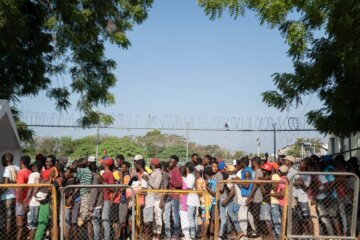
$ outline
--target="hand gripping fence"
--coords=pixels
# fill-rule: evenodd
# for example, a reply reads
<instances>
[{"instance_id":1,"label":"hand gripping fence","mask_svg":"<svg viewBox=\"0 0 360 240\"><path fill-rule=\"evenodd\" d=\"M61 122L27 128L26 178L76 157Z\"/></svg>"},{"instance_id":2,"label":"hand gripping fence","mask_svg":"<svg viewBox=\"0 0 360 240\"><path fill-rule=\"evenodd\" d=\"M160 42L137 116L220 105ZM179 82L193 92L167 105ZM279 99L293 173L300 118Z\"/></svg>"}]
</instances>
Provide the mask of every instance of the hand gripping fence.
<instances>
[{"instance_id":1,"label":"hand gripping fence","mask_svg":"<svg viewBox=\"0 0 360 240\"><path fill-rule=\"evenodd\" d=\"M287 234L288 239L357 239L356 233L357 217L359 202L359 179L355 174L346 172L299 172L290 180L289 189L289 194ZM303 193L303 183L307 188L307 194L309 198L307 202L301 197Z\"/></svg>"},{"instance_id":2,"label":"hand gripping fence","mask_svg":"<svg viewBox=\"0 0 360 240\"><path fill-rule=\"evenodd\" d=\"M132 187L128 186L129 185L113 184L98 184L86 185L82 185L78 184L80 185L71 185L67 186L62 189L61 200L61 230L60 239L63 240L65 239L66 222L65 215L65 192L72 189L92 189L97 188L101 191L103 191L103 189L128 189L132 192L131 200L133 204L135 201L135 193ZM136 218L132 217L131 239L135 239L135 219ZM131 212L132 216L135 216L135 208L134 203L131 208ZM111 210L109 209L110 214L117 214L115 218L119 216L118 214L119 212L119 208L117 208L116 212L110 212ZM75 239L73 240L81 239L81 238L70 236L69 238L70 240ZM102 234L103 234L103 228L101 231L101 226L98 226L97 226L99 230L99 234ZM101 205L102 209L104 210L105 205ZM99 239L103 239L103 236L101 235ZM101 212L99 217L101 218ZM100 225L101 225L101 221L100 220ZM121 208L120 211L122 211Z\"/></svg>"}]
</instances>

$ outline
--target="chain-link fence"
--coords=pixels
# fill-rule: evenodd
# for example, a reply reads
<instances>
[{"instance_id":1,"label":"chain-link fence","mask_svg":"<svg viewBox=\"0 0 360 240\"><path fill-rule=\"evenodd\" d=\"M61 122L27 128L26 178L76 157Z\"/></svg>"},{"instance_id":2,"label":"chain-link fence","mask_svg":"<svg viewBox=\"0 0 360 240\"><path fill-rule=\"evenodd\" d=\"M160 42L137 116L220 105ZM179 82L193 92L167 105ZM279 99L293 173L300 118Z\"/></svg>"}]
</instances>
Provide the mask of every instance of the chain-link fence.
<instances>
[{"instance_id":1,"label":"chain-link fence","mask_svg":"<svg viewBox=\"0 0 360 240\"><path fill-rule=\"evenodd\" d=\"M356 232L356 227L358 207L359 189L359 178L355 175L351 173L321 172L301 172L293 177L290 181L288 218L287 235L289 239L357 239Z\"/></svg>"},{"instance_id":2,"label":"chain-link fence","mask_svg":"<svg viewBox=\"0 0 360 240\"><path fill-rule=\"evenodd\" d=\"M286 180L236 180L232 179L219 182L216 187L216 200L214 204L214 212L212 212L212 223L214 223L214 239L285 239L285 232L287 212L287 207L288 185ZM210 237L211 233L212 229L210 229Z\"/></svg>"},{"instance_id":3,"label":"chain-link fence","mask_svg":"<svg viewBox=\"0 0 360 240\"><path fill-rule=\"evenodd\" d=\"M56 191L54 186L49 184L0 184L1 203L0 218L0 223L1 239L5 239L9 240L16 239L39 239L58 240L58 225L57 204Z\"/></svg>"},{"instance_id":4,"label":"chain-link fence","mask_svg":"<svg viewBox=\"0 0 360 240\"><path fill-rule=\"evenodd\" d=\"M327 153L327 141L323 135L314 130L280 130L230 130L222 129L218 130L210 129L163 129L143 128L139 129L131 128L127 129L113 128L82 128L74 126L29 126L34 132L34 143L30 144L24 144L24 152L32 156L41 153L45 155L54 154L57 156L63 155L69 157L70 161L86 156L102 156L103 149L107 149L108 155L114 158L119 154L123 154L127 158L131 158L138 154L143 155L146 159L156 157L162 160L169 160L171 155L177 155L182 163L188 161L193 153L197 153L202 159L206 154L229 162L233 159L238 159L245 155L253 156L257 155L266 158L273 159L275 155L291 155L303 158L312 154L323 155Z\"/></svg>"},{"instance_id":5,"label":"chain-link fence","mask_svg":"<svg viewBox=\"0 0 360 240\"><path fill-rule=\"evenodd\" d=\"M209 224L210 204L210 199L209 195L206 191L186 190L166 190L144 189L136 194L137 199L136 210L136 239L183 239L187 240L194 239L208 239L204 234Z\"/></svg>"},{"instance_id":6,"label":"chain-link fence","mask_svg":"<svg viewBox=\"0 0 360 240\"><path fill-rule=\"evenodd\" d=\"M134 230L135 224L135 213L134 209L135 195L134 189L127 185L113 184L105 184L103 185L93 184L91 185L71 185L67 186L62 190L61 207L61 239L70 240L79 240L84 239L93 240L128 239L135 239L135 234Z\"/></svg>"}]
</instances>

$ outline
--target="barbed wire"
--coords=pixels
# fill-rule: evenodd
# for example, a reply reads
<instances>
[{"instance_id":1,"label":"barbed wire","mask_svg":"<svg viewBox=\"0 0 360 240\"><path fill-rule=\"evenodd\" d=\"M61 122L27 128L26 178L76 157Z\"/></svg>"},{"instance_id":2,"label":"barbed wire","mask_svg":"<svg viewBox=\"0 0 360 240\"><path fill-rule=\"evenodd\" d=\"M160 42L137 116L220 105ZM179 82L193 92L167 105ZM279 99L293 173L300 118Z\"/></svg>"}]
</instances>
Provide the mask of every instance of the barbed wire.
<instances>
[{"instance_id":1,"label":"barbed wire","mask_svg":"<svg viewBox=\"0 0 360 240\"><path fill-rule=\"evenodd\" d=\"M188 129L199 130L240 131L248 130L251 131L271 131L276 130L297 131L301 130L312 131L316 131L313 126L309 125L305 118L288 116L286 117L272 117L268 116L258 117L218 116L184 116L176 114L167 114L160 116L150 114L116 113L110 114L114 119L113 125L107 126L109 128L132 129L173 129L184 130ZM26 124L34 126L62 126L81 127L77 121L81 116L77 114L66 114L58 112L49 113L47 112L42 112L22 111L22 119Z\"/></svg>"}]
</instances>

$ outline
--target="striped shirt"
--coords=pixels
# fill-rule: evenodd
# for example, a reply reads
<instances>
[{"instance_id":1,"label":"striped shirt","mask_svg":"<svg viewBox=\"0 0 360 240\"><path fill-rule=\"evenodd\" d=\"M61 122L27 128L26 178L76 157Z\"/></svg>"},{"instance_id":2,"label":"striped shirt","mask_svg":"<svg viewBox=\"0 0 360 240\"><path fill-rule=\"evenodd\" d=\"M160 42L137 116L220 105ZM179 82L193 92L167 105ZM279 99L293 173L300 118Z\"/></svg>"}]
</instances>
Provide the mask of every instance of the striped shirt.
<instances>
[{"instance_id":1,"label":"striped shirt","mask_svg":"<svg viewBox=\"0 0 360 240\"><path fill-rule=\"evenodd\" d=\"M89 185L92 183L92 178L93 176L89 168L78 168L77 171L76 177L79 181L80 184ZM80 188L80 193L81 195L85 195L90 194L90 188Z\"/></svg>"}]
</instances>

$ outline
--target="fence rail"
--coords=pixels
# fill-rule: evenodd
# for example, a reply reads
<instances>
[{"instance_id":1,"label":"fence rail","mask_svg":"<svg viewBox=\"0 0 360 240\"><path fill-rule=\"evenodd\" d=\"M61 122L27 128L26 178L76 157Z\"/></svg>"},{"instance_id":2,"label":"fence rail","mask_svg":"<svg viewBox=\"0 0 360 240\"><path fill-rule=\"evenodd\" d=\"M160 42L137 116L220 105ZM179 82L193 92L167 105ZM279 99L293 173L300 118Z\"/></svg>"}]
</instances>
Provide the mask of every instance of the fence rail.
<instances>
[{"instance_id":1,"label":"fence rail","mask_svg":"<svg viewBox=\"0 0 360 240\"><path fill-rule=\"evenodd\" d=\"M356 233L357 221L357 215L359 203L359 179L354 173L340 172L300 172L290 179L288 212L287 221L287 238L289 239L357 239ZM309 188L313 188L315 197L315 206L312 206L311 199L305 204L309 206L309 213L313 223L313 234L311 235L301 234L303 235L293 234L294 230L297 226L298 221L293 222L295 211L295 205L300 204L301 203L294 198L297 196L296 191L299 189L294 186L296 179L302 178L302 181L306 181L303 176L309 176L311 180ZM346 188L345 183L350 185L352 191L345 191L342 193L338 190L340 186L341 190ZM349 215L351 216L350 223L350 229L347 230L348 224L348 220L347 219ZM351 213L349 210L350 208L346 206L346 200L351 205ZM315 216L315 221L318 221L318 232L315 226L314 218ZM336 181L340 178L347 178L346 181ZM327 235L323 234L322 228L326 230ZM353 194L351 199L346 193ZM323 185L316 184L316 182L321 182ZM344 198L339 194L345 194ZM312 212L311 207L315 207ZM333 230L333 226L335 226L335 231Z\"/></svg>"},{"instance_id":2,"label":"fence rail","mask_svg":"<svg viewBox=\"0 0 360 240\"><path fill-rule=\"evenodd\" d=\"M284 188L284 197L283 195L284 203L283 210L278 212L280 217L279 222L281 230L279 234L278 239L285 239L286 233L287 204L288 194L288 182L284 180L224 180L219 182L216 187L216 193L215 200L216 198L215 211L215 222L214 239L218 239L219 232L220 228L221 218L219 209L221 204L220 199L221 201L221 194L220 190L222 185L229 184L236 184L240 185L245 184L252 184L260 186L265 184L274 186L274 185L278 186L279 184L283 184ZM255 217L251 215L252 210L256 212L260 213L260 209L252 209L248 205L244 200L240 205L239 211L245 210L246 214L242 220L249 221L249 215L252 216L250 221L256 221L256 215ZM256 227L260 226L260 222L254 222L252 227ZM260 231L264 231L264 229L255 229L259 232ZM238 217L240 223L242 219ZM245 209L241 207L247 207ZM228 208L226 212L229 212ZM247 223L245 227L247 229ZM238 216L240 216L240 212ZM272 219L269 220L272 221ZM282 206L277 206L280 207Z\"/></svg>"},{"instance_id":3,"label":"fence rail","mask_svg":"<svg viewBox=\"0 0 360 240\"><path fill-rule=\"evenodd\" d=\"M204 229L207 229L209 222L209 209L206 207L210 205L210 199L209 195L206 191L188 190L178 190L156 189L144 189L136 193L136 235L134 239L153 239L153 234L159 235L160 239L169 239L175 234L180 240L180 231L184 235L184 239L195 239L207 239L204 234ZM156 201L154 203L154 211L153 216L155 216L155 220L149 219L147 221L148 216L146 216L148 211L143 210L149 202L149 199L142 200L141 197L145 195L152 194L158 194L164 201L165 206L160 209L160 213L156 213L158 207ZM179 199L178 206L174 206L173 202L174 198L185 196L187 197L191 195L196 197L188 204L194 205L191 212L190 208L187 210L182 209L181 204L181 199ZM199 231L197 221L200 215L202 223L201 228ZM171 202L166 202L164 198L169 195L171 195ZM143 237L144 230L148 232L149 236ZM153 223L154 227L147 225L148 221ZM186 217L193 215L192 221ZM205 202L202 202L201 197L203 197ZM167 207L167 203L171 203ZM196 199L198 196L198 203ZM160 219L156 216L159 215ZM199 209L201 212L199 215Z\"/></svg>"},{"instance_id":4,"label":"fence rail","mask_svg":"<svg viewBox=\"0 0 360 240\"><path fill-rule=\"evenodd\" d=\"M60 239L63 240L65 239L65 234L67 230L66 221L66 205L65 196L67 191L73 189L99 189L101 192L105 189L122 189L126 190L127 189L131 191L131 199L132 203L136 202L135 201L135 193L133 188L127 185L117 184L100 184L82 185L71 185L67 186L62 189L61 200L61 219L62 219ZM135 208L133 204L131 208L132 220L131 238L135 240ZM109 208L108 214L120 213L124 209L119 209L118 208L116 212L112 212ZM115 215L114 217L108 216L109 227L111 228L110 222L111 222L110 218L116 219L120 215ZM100 222L92 222L93 227L94 229L94 225L100 224L101 220ZM69 237L69 239L73 239L76 240L80 238L73 236L76 238ZM99 213L98 218L102 218L103 215ZM105 205L102 206L102 212L104 212ZM100 235L100 225L98 229ZM110 234L108 238L110 240ZM90 239L89 237L86 239ZM99 238L102 239L104 238Z\"/></svg>"},{"instance_id":5,"label":"fence rail","mask_svg":"<svg viewBox=\"0 0 360 240\"><path fill-rule=\"evenodd\" d=\"M53 184L0 184L0 189L2 197L2 206L5 208L1 210L1 214L5 214L1 217L2 227L2 236L5 239L15 239L19 226L15 223L16 221L15 216L23 216L23 221L21 239L27 238L28 232L33 231L34 237L42 238L46 233L46 229L48 229L48 225L49 219L51 224L51 240L58 240L58 227L57 203L56 190ZM15 206L15 198L4 199L3 196L7 194L13 195L7 191L16 191L16 189L23 189L27 190L21 194L27 195L27 191L30 189L34 189L33 195L36 195L36 190L46 188L52 190L48 200L39 204L41 206L36 206L37 210L32 211L32 206L19 206ZM38 213L44 211L42 215L45 219L38 219ZM35 217L36 221L29 222L28 218L32 218ZM29 207L29 211L25 208ZM32 196L29 200L33 198ZM29 228L29 231L26 229ZM12 200L14 201L7 201Z\"/></svg>"}]
</instances>

